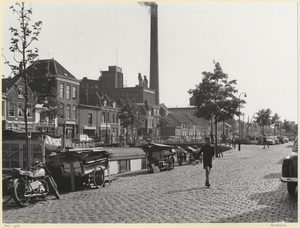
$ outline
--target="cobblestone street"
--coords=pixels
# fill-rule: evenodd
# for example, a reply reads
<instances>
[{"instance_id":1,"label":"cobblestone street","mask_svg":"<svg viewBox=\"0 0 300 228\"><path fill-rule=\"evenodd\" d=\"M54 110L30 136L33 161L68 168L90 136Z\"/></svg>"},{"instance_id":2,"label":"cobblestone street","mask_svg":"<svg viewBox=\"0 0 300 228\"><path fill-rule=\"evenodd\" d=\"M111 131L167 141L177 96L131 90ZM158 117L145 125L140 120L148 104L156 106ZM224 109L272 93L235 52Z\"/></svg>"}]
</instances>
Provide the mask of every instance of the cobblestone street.
<instances>
[{"instance_id":1,"label":"cobblestone street","mask_svg":"<svg viewBox=\"0 0 300 228\"><path fill-rule=\"evenodd\" d=\"M190 165L176 166L174 170L161 172L157 174L149 174L145 171L136 172L132 175L124 175L117 178L109 185L107 184L105 188L81 190L74 192L62 194L62 199L56 200L54 196L48 196L48 200L39 202L26 208L18 208L13 201L3 206L3 223L261 223L298 222L298 216L297 195L293 196L288 195L286 184L280 181L281 173L281 165L283 157L291 152L292 143L271 146L267 149L262 149L262 146L254 145L242 145L241 151L234 149L223 153L223 157L214 159L210 180L210 188L205 187L205 173L201 163L195 166Z\"/></svg>"}]
</instances>

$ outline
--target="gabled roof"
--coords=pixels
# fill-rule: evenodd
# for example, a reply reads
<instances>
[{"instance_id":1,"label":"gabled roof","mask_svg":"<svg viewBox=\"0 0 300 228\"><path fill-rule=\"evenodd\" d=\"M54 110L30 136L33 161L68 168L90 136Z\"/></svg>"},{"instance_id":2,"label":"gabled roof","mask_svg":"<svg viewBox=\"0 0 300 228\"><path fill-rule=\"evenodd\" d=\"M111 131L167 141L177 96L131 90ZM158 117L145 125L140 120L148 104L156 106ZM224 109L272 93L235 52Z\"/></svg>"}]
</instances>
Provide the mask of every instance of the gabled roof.
<instances>
[{"instance_id":1,"label":"gabled roof","mask_svg":"<svg viewBox=\"0 0 300 228\"><path fill-rule=\"evenodd\" d=\"M6 78L2 79L2 93L6 93L10 92L10 91L14 86L15 85L22 85L22 82L25 87L24 79L21 77L12 77L14 78L8 77L10 78ZM28 85L27 89L28 87L28 93L32 93L32 91L30 87Z\"/></svg>"},{"instance_id":2,"label":"gabled roof","mask_svg":"<svg viewBox=\"0 0 300 228\"><path fill-rule=\"evenodd\" d=\"M90 92L92 93L80 94L80 101L79 103L83 105L88 105L98 107L103 107L104 105L104 100L107 100L108 104L108 107L110 107L113 101L113 99L112 99L106 94L94 92Z\"/></svg>"},{"instance_id":3,"label":"gabled roof","mask_svg":"<svg viewBox=\"0 0 300 228\"><path fill-rule=\"evenodd\" d=\"M187 117L183 114L179 113L169 113L168 116L170 118L174 121L178 123L176 124L193 124L191 120L190 122L190 119L186 118Z\"/></svg>"},{"instance_id":4,"label":"gabled roof","mask_svg":"<svg viewBox=\"0 0 300 228\"><path fill-rule=\"evenodd\" d=\"M3 78L2 81L2 93L5 93L7 92L11 89L12 85L18 80L15 78L8 77L10 78Z\"/></svg>"},{"instance_id":5,"label":"gabled roof","mask_svg":"<svg viewBox=\"0 0 300 228\"><path fill-rule=\"evenodd\" d=\"M51 75L55 75L76 79L76 77L74 76L59 63L54 59L46 59L44 60L39 60L35 62L36 63L32 65L27 68L27 69L29 72L31 77L40 76Z\"/></svg>"}]
</instances>

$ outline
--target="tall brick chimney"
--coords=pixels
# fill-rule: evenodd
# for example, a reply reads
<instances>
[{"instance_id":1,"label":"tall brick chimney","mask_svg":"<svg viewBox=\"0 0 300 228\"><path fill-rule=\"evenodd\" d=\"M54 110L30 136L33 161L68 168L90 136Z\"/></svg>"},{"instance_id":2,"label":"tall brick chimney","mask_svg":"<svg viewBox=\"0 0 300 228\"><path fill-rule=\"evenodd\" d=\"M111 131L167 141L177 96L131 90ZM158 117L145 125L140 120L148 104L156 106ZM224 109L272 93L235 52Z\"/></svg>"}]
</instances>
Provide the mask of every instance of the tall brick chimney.
<instances>
[{"instance_id":1,"label":"tall brick chimney","mask_svg":"<svg viewBox=\"0 0 300 228\"><path fill-rule=\"evenodd\" d=\"M158 5L154 2L150 3L151 11L151 27L150 54L150 87L151 89L155 89L155 104L159 105L159 76L158 55L158 19L157 15L158 15L157 11Z\"/></svg>"}]
</instances>

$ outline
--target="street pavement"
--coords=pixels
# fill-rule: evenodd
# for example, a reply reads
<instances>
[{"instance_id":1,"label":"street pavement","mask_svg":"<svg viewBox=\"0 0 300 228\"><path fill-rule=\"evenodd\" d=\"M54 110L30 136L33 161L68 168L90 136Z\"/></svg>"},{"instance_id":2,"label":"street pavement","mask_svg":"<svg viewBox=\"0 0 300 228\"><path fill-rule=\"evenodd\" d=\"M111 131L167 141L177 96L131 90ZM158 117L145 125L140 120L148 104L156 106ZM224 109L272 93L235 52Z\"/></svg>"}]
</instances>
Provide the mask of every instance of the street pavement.
<instances>
[{"instance_id":1,"label":"street pavement","mask_svg":"<svg viewBox=\"0 0 300 228\"><path fill-rule=\"evenodd\" d=\"M293 196L288 195L286 184L280 181L281 173L281 166L283 157L290 153L292 148L292 142L284 144L271 146L263 150L261 145L241 145L241 151L234 149L224 152L222 157L214 159L210 179L210 188L205 187L205 173L201 163L194 166L190 165L176 166L174 170L161 172L156 174L148 174L145 170L128 174L120 175L104 188L79 190L72 192L62 193L62 198L57 201L53 195L47 196L47 201L40 201L26 208L20 208L16 206L13 200L3 206L3 223L7 224L12 223L124 223L231 223L298 223L298 212L297 195Z\"/></svg>"}]
</instances>

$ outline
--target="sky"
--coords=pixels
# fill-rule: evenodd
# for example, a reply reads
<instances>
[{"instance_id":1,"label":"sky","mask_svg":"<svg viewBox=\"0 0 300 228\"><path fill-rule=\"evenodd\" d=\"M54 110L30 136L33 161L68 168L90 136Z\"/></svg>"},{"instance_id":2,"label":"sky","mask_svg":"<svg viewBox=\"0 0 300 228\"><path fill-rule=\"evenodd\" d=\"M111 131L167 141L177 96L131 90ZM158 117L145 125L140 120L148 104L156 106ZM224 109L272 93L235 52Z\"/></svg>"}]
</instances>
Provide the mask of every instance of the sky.
<instances>
[{"instance_id":1,"label":"sky","mask_svg":"<svg viewBox=\"0 0 300 228\"><path fill-rule=\"evenodd\" d=\"M168 108L189 106L189 97L188 90L193 89L202 81L202 72L206 71L213 72L214 66L213 61L219 62L223 70L228 76L229 80L236 79L237 96L245 91L247 97L240 96L248 103L240 110L244 113L244 121L252 120L254 114L260 110L270 108L272 116L276 113L280 116L280 120L297 121L298 102L297 97L297 2L164 2L158 1L158 31L159 77L160 103L164 103ZM138 73L146 75L149 81L150 63L150 13L149 8L136 2L35 2L30 4L33 10L32 22L42 21L42 29L38 42L33 43L39 50L39 59L53 58L63 66L78 79L85 77L92 79L98 79L101 71L107 71L109 66L118 66L122 68L125 86L132 87L138 84ZM12 61L12 57L9 51L10 39L9 26L17 26L17 17L9 8L13 3L2 2L2 12L1 16L2 30L2 54ZM4 65L2 60L2 75L9 76L9 68Z\"/></svg>"}]
</instances>

